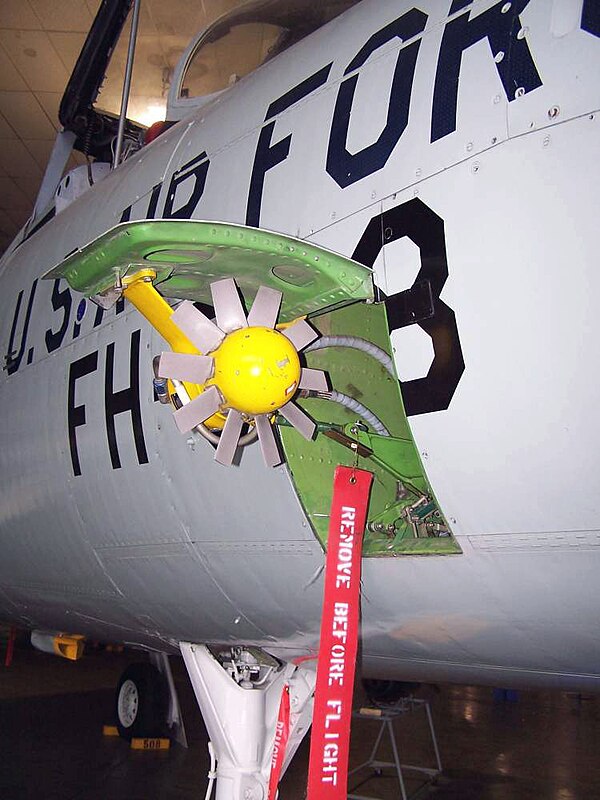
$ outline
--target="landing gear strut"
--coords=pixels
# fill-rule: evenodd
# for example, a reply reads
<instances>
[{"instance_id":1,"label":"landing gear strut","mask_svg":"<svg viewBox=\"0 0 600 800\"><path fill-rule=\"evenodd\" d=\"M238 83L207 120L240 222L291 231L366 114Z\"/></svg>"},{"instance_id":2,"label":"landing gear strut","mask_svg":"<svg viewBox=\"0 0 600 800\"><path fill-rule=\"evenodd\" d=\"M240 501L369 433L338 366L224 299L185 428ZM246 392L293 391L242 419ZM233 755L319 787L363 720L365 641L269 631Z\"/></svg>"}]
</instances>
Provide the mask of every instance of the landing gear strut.
<instances>
[{"instance_id":1,"label":"landing gear strut","mask_svg":"<svg viewBox=\"0 0 600 800\"><path fill-rule=\"evenodd\" d=\"M285 686L289 685L290 703L289 737L282 771L287 767L311 723L315 674L309 667L280 662L258 648L243 647L217 648L182 642L180 647L217 759L216 800L267 800L272 755L281 696Z\"/></svg>"}]
</instances>

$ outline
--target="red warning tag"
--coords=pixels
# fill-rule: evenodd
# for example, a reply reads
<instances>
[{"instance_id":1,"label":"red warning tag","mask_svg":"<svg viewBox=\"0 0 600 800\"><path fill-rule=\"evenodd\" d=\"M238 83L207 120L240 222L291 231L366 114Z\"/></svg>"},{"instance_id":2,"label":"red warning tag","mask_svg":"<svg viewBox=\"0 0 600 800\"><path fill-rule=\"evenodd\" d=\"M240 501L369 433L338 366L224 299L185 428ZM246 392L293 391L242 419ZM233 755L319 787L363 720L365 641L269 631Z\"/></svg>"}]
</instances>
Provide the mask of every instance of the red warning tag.
<instances>
[{"instance_id":1,"label":"red warning tag","mask_svg":"<svg viewBox=\"0 0 600 800\"><path fill-rule=\"evenodd\" d=\"M362 541L365 525L369 494L373 476L370 472L338 465L335 471L327 550L325 584L310 753L307 800L344 800L347 796L347 778L353 689L358 638Z\"/></svg>"},{"instance_id":2,"label":"red warning tag","mask_svg":"<svg viewBox=\"0 0 600 800\"><path fill-rule=\"evenodd\" d=\"M271 769L269 783L268 800L275 800L289 736L290 720L290 709L289 686L286 684L283 689L280 704L272 757L271 762Z\"/></svg>"}]
</instances>

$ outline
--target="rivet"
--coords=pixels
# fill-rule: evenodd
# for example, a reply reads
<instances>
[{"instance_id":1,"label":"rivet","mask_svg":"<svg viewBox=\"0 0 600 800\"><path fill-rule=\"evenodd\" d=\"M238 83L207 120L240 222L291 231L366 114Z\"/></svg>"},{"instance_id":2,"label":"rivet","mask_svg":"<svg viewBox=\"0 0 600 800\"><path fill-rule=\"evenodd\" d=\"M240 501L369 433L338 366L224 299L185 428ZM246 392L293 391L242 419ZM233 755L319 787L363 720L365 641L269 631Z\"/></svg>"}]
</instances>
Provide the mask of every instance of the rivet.
<instances>
[{"instance_id":1,"label":"rivet","mask_svg":"<svg viewBox=\"0 0 600 800\"><path fill-rule=\"evenodd\" d=\"M515 98L519 98L525 95L525 91L524 87L520 87L516 89L515 94Z\"/></svg>"},{"instance_id":2,"label":"rivet","mask_svg":"<svg viewBox=\"0 0 600 800\"><path fill-rule=\"evenodd\" d=\"M512 3L509 2L505 3L501 10L502 15L503 14L507 13L510 9L511 8L511 4Z\"/></svg>"},{"instance_id":3,"label":"rivet","mask_svg":"<svg viewBox=\"0 0 600 800\"><path fill-rule=\"evenodd\" d=\"M527 27L523 27L518 31L517 35L517 39L521 40L524 39L527 34L529 30Z\"/></svg>"},{"instance_id":4,"label":"rivet","mask_svg":"<svg viewBox=\"0 0 600 800\"><path fill-rule=\"evenodd\" d=\"M499 63L503 60L505 55L504 51L498 51L494 57L495 63Z\"/></svg>"},{"instance_id":5,"label":"rivet","mask_svg":"<svg viewBox=\"0 0 600 800\"><path fill-rule=\"evenodd\" d=\"M556 105L551 107L548 111L548 117L551 119L555 119L560 114L560 110L559 106Z\"/></svg>"}]
</instances>

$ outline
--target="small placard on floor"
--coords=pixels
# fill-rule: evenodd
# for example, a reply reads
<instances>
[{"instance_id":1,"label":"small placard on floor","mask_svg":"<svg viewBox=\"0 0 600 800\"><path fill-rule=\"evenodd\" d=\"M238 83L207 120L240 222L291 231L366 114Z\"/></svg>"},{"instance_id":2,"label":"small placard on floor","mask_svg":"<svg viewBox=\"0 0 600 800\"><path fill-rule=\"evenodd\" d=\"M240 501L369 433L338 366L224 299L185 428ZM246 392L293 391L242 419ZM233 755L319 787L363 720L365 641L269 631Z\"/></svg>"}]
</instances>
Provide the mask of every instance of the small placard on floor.
<instances>
[{"instance_id":1,"label":"small placard on floor","mask_svg":"<svg viewBox=\"0 0 600 800\"><path fill-rule=\"evenodd\" d=\"M382 710L378 708L368 707L361 707L358 712L360 716L371 717L382 717Z\"/></svg>"},{"instance_id":2,"label":"small placard on floor","mask_svg":"<svg viewBox=\"0 0 600 800\"><path fill-rule=\"evenodd\" d=\"M142 750L169 750L171 742L169 738L132 738L130 745L131 749Z\"/></svg>"},{"instance_id":3,"label":"small placard on floor","mask_svg":"<svg viewBox=\"0 0 600 800\"><path fill-rule=\"evenodd\" d=\"M102 731L103 736L118 737L119 733L117 727L113 725L104 725Z\"/></svg>"}]
</instances>

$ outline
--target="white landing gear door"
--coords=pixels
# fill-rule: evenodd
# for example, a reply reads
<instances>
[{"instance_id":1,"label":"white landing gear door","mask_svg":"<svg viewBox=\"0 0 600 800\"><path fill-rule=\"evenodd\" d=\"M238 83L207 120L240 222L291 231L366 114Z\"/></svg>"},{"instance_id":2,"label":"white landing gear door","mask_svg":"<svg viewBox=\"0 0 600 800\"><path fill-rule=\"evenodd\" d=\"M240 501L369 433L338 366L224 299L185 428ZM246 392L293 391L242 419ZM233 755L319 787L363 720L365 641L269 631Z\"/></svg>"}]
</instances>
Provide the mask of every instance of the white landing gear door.
<instances>
[{"instance_id":1,"label":"white landing gear door","mask_svg":"<svg viewBox=\"0 0 600 800\"><path fill-rule=\"evenodd\" d=\"M218 657L204 645L181 642L180 647L217 759L216 800L267 800L270 770L281 696L285 685L289 685L290 701L290 729L284 765L285 770L311 723L315 674L311 668L288 663L281 665L265 653L254 648L215 648Z\"/></svg>"}]
</instances>

